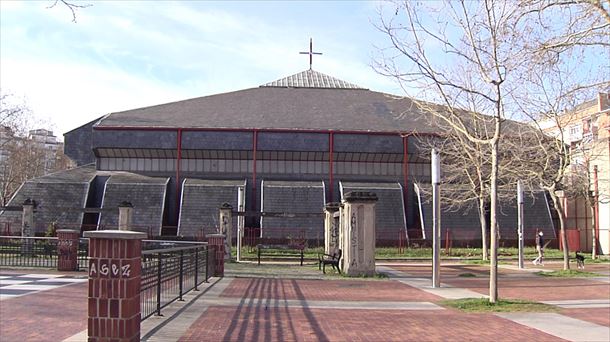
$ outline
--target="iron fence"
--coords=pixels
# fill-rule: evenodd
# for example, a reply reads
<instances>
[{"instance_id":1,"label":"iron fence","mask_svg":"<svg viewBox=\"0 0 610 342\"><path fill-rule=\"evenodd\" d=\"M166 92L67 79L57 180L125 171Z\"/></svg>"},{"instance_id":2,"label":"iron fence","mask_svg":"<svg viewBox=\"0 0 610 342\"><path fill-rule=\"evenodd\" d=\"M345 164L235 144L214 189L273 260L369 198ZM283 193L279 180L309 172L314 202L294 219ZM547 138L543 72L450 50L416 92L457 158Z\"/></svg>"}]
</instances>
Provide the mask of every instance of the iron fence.
<instances>
[{"instance_id":1,"label":"iron fence","mask_svg":"<svg viewBox=\"0 0 610 342\"><path fill-rule=\"evenodd\" d=\"M30 237L8 236L0 236L0 266L23 267L57 268L58 258L58 253L57 249L58 237ZM88 239L80 239L79 241L77 258L78 262L78 269L86 269L88 265L87 257L88 253Z\"/></svg>"},{"instance_id":2,"label":"iron fence","mask_svg":"<svg viewBox=\"0 0 610 342\"><path fill-rule=\"evenodd\" d=\"M151 241L146 240L143 246L152 246L159 243L161 248L142 250L142 268L140 302L141 306L141 319L143 320L155 314L161 316L161 309L177 300L182 300L183 295L192 290L197 291L200 284L207 281L212 273L209 266L214 264L214 253L209 253L208 243L168 242Z\"/></svg>"}]
</instances>

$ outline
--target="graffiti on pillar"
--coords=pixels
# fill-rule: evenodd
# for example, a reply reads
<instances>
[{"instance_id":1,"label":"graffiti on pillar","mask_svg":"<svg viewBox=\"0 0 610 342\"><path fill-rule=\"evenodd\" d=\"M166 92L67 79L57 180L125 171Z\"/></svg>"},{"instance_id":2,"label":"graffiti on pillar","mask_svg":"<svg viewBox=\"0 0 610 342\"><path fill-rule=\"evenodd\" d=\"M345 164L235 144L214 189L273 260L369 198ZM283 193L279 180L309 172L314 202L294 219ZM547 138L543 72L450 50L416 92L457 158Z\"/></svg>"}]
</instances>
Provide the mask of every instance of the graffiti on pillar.
<instances>
[{"instance_id":1,"label":"graffiti on pillar","mask_svg":"<svg viewBox=\"0 0 610 342\"><path fill-rule=\"evenodd\" d=\"M73 240L69 240L68 239L64 240L59 240L58 243L58 251L60 256L65 256L70 257L73 252L73 247L74 243Z\"/></svg>"},{"instance_id":2,"label":"graffiti on pillar","mask_svg":"<svg viewBox=\"0 0 610 342\"><path fill-rule=\"evenodd\" d=\"M357 217L355 212L352 212L350 223L350 236L351 252L356 251L357 249L358 242L357 231ZM356 259L354 253L349 253L352 255L352 259L350 265L355 267L356 263Z\"/></svg>"},{"instance_id":3,"label":"graffiti on pillar","mask_svg":"<svg viewBox=\"0 0 610 342\"><path fill-rule=\"evenodd\" d=\"M131 264L123 264L121 267L121 262L117 260L106 261L106 260L101 261L99 260L91 260L89 267L89 277L105 277L122 278L126 278L130 277L131 268Z\"/></svg>"},{"instance_id":4,"label":"graffiti on pillar","mask_svg":"<svg viewBox=\"0 0 610 342\"><path fill-rule=\"evenodd\" d=\"M338 231L338 219L334 219L334 217L331 222L331 228L330 237L331 245L337 247L338 245L339 232Z\"/></svg>"},{"instance_id":5,"label":"graffiti on pillar","mask_svg":"<svg viewBox=\"0 0 610 342\"><path fill-rule=\"evenodd\" d=\"M228 216L222 216L221 229L220 233L223 234L227 234L228 230L229 223L228 220Z\"/></svg>"}]
</instances>

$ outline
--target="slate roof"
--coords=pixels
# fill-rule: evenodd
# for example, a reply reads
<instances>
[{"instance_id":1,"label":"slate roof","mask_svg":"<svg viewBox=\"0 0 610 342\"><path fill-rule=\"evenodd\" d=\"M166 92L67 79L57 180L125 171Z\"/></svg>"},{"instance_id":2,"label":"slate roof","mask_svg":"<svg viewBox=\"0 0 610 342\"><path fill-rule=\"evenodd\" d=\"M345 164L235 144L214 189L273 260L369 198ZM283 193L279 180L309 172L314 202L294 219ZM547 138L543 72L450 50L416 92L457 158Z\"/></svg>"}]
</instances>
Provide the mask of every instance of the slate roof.
<instances>
[{"instance_id":1,"label":"slate roof","mask_svg":"<svg viewBox=\"0 0 610 342\"><path fill-rule=\"evenodd\" d=\"M85 206L90 181L95 177L96 172L94 164L62 171L25 181L8 203L9 206L20 206L28 198L35 200L37 204L36 213L34 217L34 232L41 233L45 232L51 222L56 222L65 228L78 228L82 222L83 211L76 211ZM21 229L22 211L5 211L0 213L0 221L5 222L11 222L11 230L19 233Z\"/></svg>"},{"instance_id":2,"label":"slate roof","mask_svg":"<svg viewBox=\"0 0 610 342\"><path fill-rule=\"evenodd\" d=\"M246 186L246 180L210 180L186 179L183 186L180 212L179 227L179 235L188 236L196 236L204 232L207 234L214 233L218 227L219 213L219 209L222 204L226 202L232 205L234 211L238 210L238 188ZM232 224L233 230L232 236L236 238L237 216L233 216Z\"/></svg>"},{"instance_id":3,"label":"slate roof","mask_svg":"<svg viewBox=\"0 0 610 342\"><path fill-rule=\"evenodd\" d=\"M161 230L164 205L169 178L165 177L150 177L124 172L118 172L113 174L106 183L102 208L111 208L116 210L102 212L100 219L100 229L117 229L118 223L118 206L121 202L126 201L130 202L134 206L133 219L133 230L146 233L150 232L155 235L159 235Z\"/></svg>"},{"instance_id":4,"label":"slate roof","mask_svg":"<svg viewBox=\"0 0 610 342\"><path fill-rule=\"evenodd\" d=\"M200 128L223 129L270 129L381 132L431 132L428 122L423 118L411 99L364 89L350 83L316 72L305 71L264 85L260 87L213 95L109 114L98 122L95 127Z\"/></svg>"},{"instance_id":5,"label":"slate roof","mask_svg":"<svg viewBox=\"0 0 610 342\"><path fill-rule=\"evenodd\" d=\"M548 203L544 191L535 192L533 196L524 196L524 237L527 241L535 239L536 229L540 229L544 232L546 239L556 238L556 236ZM516 198L513 197L511 200L504 199L500 199L500 214L498 217L498 223L501 239L515 240L518 239L517 231L518 221L518 215Z\"/></svg>"},{"instance_id":6,"label":"slate roof","mask_svg":"<svg viewBox=\"0 0 610 342\"><path fill-rule=\"evenodd\" d=\"M324 88L347 89L364 89L364 88L319 72L310 69L305 71L261 85L260 87L281 87L304 88Z\"/></svg>"},{"instance_id":7,"label":"slate roof","mask_svg":"<svg viewBox=\"0 0 610 342\"><path fill-rule=\"evenodd\" d=\"M324 187L322 182L263 181L262 190L262 211L269 212L298 213L323 213L324 201ZM302 231L309 238L323 237L323 228L324 224L322 215L319 217L287 218L279 217L264 217L261 221L264 237L269 237L284 238L289 235L295 237Z\"/></svg>"},{"instance_id":8,"label":"slate roof","mask_svg":"<svg viewBox=\"0 0 610 342\"><path fill-rule=\"evenodd\" d=\"M452 240L472 240L476 241L481 239L481 233L478 208L474 199L472 204L466 204L467 208L456 210L449 209L446 204L441 203L441 239L445 240L447 229L450 229L450 235ZM423 237L431 241L433 237L432 230L432 206L431 185L419 185L428 187L427 191L419 191L416 184L415 186L417 195L420 215L420 221L424 232ZM442 185L445 189L451 185Z\"/></svg>"},{"instance_id":9,"label":"slate roof","mask_svg":"<svg viewBox=\"0 0 610 342\"><path fill-rule=\"evenodd\" d=\"M378 198L375 206L376 220L376 233L378 239L397 239L399 230L405 230L405 214L404 210L402 189L399 183L369 183L347 182L341 182L342 195L344 195L351 191L369 191L375 193Z\"/></svg>"}]
</instances>

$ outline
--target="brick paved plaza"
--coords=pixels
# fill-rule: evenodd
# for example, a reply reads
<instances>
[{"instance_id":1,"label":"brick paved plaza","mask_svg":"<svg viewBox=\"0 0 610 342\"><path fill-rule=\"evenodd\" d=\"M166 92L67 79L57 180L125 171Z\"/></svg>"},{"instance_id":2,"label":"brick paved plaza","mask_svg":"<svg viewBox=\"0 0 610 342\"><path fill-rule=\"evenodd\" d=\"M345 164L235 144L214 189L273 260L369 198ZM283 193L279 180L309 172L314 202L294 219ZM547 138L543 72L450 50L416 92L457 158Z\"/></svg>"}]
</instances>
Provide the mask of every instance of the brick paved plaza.
<instances>
[{"instance_id":1,"label":"brick paved plaza","mask_svg":"<svg viewBox=\"0 0 610 342\"><path fill-rule=\"evenodd\" d=\"M189 293L185 302L176 302L164 311L164 317L151 317L142 323L142 339L152 341L359 341L516 341L605 340L610 334L610 264L587 265L587 270L601 274L596 278L550 278L538 276L530 270L524 271L503 267L500 272L500 297L517 298L546 302L559 306L556 313L522 315L518 314L465 313L438 305L442 299L468 295L483 296L487 291L487 267L475 265L444 265L441 272L442 289L431 289L429 280L431 271L429 264L387 264L377 267L379 271L389 274L391 278L371 279L349 279L330 274L325 277L314 266L242 265L228 264L226 278L216 278L202 291ZM87 283L76 283L0 300L0 341L75 341L86 340ZM18 270L1 270L0 275L31 273ZM475 277L462 277L468 272ZM553 263L547 268L558 268Z\"/></svg>"}]
</instances>

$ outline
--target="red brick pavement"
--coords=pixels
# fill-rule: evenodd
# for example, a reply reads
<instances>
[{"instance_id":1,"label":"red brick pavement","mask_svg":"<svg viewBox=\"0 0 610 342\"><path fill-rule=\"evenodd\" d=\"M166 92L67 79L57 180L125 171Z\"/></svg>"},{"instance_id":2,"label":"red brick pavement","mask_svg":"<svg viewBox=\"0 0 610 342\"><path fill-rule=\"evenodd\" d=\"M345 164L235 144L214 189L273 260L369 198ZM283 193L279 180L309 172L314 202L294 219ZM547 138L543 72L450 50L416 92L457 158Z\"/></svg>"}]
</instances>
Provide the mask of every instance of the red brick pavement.
<instances>
[{"instance_id":1,"label":"red brick pavement","mask_svg":"<svg viewBox=\"0 0 610 342\"><path fill-rule=\"evenodd\" d=\"M610 308L587 308L585 309L561 309L560 313L567 316L578 319L601 325L605 326L610 327Z\"/></svg>"},{"instance_id":2,"label":"red brick pavement","mask_svg":"<svg viewBox=\"0 0 610 342\"><path fill-rule=\"evenodd\" d=\"M267 298L292 299L356 301L437 301L442 298L401 283L387 280L374 281L352 280L320 280L286 279L244 278L235 278L220 296L230 297Z\"/></svg>"},{"instance_id":3,"label":"red brick pavement","mask_svg":"<svg viewBox=\"0 0 610 342\"><path fill-rule=\"evenodd\" d=\"M365 341L560 341L561 339L498 317L490 314L463 314L452 310L436 311L399 311L287 308L241 307L211 307L192 325L180 341Z\"/></svg>"},{"instance_id":4,"label":"red brick pavement","mask_svg":"<svg viewBox=\"0 0 610 342\"><path fill-rule=\"evenodd\" d=\"M35 341L60 341L76 334L87 328L87 282L65 286L58 288L0 301L0 341L4 342Z\"/></svg>"},{"instance_id":5,"label":"red brick pavement","mask_svg":"<svg viewBox=\"0 0 610 342\"><path fill-rule=\"evenodd\" d=\"M499 297L539 301L585 299L610 299L610 284L584 278L565 278L540 276L524 271L499 269ZM464 265L441 267L441 282L455 287L466 288L482 294L489 294L489 288L488 271L486 266ZM410 265L408 266L392 266L392 268L415 276L430 277L430 270L428 265ZM458 277L464 273L472 273L477 277Z\"/></svg>"}]
</instances>

